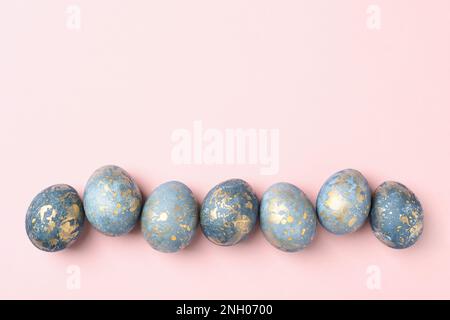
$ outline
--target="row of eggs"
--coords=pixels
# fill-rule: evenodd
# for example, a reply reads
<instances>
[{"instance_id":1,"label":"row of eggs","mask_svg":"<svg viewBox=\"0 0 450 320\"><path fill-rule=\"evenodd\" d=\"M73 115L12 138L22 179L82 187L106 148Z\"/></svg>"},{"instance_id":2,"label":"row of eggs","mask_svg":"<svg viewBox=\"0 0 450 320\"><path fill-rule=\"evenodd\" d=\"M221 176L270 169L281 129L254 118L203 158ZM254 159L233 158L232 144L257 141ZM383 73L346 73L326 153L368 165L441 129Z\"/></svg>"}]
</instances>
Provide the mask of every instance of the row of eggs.
<instances>
[{"instance_id":1,"label":"row of eggs","mask_svg":"<svg viewBox=\"0 0 450 320\"><path fill-rule=\"evenodd\" d=\"M392 248L407 248L416 242L423 230L423 209L417 197L405 186L396 182L384 182L372 194L367 181L361 173L350 168L336 173L327 180L319 191L315 208L303 191L289 183L275 183L265 192L260 203L249 184L239 179L231 179L217 185L208 192L200 208L191 190L181 182L171 181L158 186L144 203L137 185L126 171L116 166L104 166L94 172L87 182L83 202L73 187L63 184L51 186L38 194L32 201L26 215L26 229L28 237L37 248L51 252L62 250L72 244L79 236L86 217L94 228L106 235L119 236L127 233L133 229L140 218L143 236L153 248L162 252L176 252L190 244L199 221L204 235L216 245L231 246L245 239L254 228L259 217L262 231L266 239L275 247L286 252L296 252L310 244L315 236L317 221L328 231L339 235L351 233L359 229L369 217L373 232L380 241Z\"/></svg>"}]
</instances>

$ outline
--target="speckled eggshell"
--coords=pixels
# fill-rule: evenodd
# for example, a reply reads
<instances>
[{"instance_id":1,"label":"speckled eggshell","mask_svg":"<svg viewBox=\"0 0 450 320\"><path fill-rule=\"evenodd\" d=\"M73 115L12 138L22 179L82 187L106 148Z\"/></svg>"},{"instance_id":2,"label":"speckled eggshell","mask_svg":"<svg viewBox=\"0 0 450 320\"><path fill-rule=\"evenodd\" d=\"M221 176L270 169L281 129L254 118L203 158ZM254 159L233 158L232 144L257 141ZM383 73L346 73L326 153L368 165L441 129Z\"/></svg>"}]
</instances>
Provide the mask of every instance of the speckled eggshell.
<instances>
[{"instance_id":1,"label":"speckled eggshell","mask_svg":"<svg viewBox=\"0 0 450 320\"><path fill-rule=\"evenodd\" d=\"M62 184L58 184L47 188L40 192L32 201L26 214L25 222L27 235L33 244L39 249L49 252L59 251L71 245L79 236L84 223L84 213L81 200L75 189L68 185Z\"/></svg>"},{"instance_id":2,"label":"speckled eggshell","mask_svg":"<svg viewBox=\"0 0 450 320\"><path fill-rule=\"evenodd\" d=\"M199 217L198 206L195 198L191 190L183 183L176 181L171 181L163 184L156 188L147 200L144 206L141 219L141 229L146 240L156 250L167 253L176 252L184 248L189 245L195 233Z\"/></svg>"},{"instance_id":3,"label":"speckled eggshell","mask_svg":"<svg viewBox=\"0 0 450 320\"><path fill-rule=\"evenodd\" d=\"M89 179L86 186L84 194L84 206L87 218L93 227L106 235L113 236L119 236L127 233L133 229L137 222L140 216L142 204L142 196L137 185L126 171L116 166L109 165L102 167L95 171Z\"/></svg>"},{"instance_id":4,"label":"speckled eggshell","mask_svg":"<svg viewBox=\"0 0 450 320\"><path fill-rule=\"evenodd\" d=\"M336 173L327 180L322 187L317 197L316 206L319 220L322 226L330 232L338 235L347 234L355 231L362 227L369 215L371 204L371 191L366 179L359 171L351 169L347 169Z\"/></svg>"},{"instance_id":5,"label":"speckled eggshell","mask_svg":"<svg viewBox=\"0 0 450 320\"><path fill-rule=\"evenodd\" d=\"M231 179L217 185L208 192L203 202L200 215L200 221L203 232L208 239L217 245L228 246L234 245L246 238L255 226L258 214L259 204L256 196L247 182L239 179Z\"/></svg>"},{"instance_id":6,"label":"speckled eggshell","mask_svg":"<svg viewBox=\"0 0 450 320\"><path fill-rule=\"evenodd\" d=\"M421 204L413 192L403 185L399 183L390 181L382 183L375 191L373 197L373 202L370 217L371 227L376 237L383 243L391 248L400 249L406 248L412 246L422 234L424 214Z\"/></svg>"},{"instance_id":7,"label":"speckled eggshell","mask_svg":"<svg viewBox=\"0 0 450 320\"><path fill-rule=\"evenodd\" d=\"M278 183L273 185L263 194L260 211L260 218L261 228L266 239L274 246L282 251L291 252L295 252L304 249L307 245L311 243L315 235L317 222L316 214L313 205L304 193L300 189L293 185L288 183Z\"/></svg>"}]
</instances>

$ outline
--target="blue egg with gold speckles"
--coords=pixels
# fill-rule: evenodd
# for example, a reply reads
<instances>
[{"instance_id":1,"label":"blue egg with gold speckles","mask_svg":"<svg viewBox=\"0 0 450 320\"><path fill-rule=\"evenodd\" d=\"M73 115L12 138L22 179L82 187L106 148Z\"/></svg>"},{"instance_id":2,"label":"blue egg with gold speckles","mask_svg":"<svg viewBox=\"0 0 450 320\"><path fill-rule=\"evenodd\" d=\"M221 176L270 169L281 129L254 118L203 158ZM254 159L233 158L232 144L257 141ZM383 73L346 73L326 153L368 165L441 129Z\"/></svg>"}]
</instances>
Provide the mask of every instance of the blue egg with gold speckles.
<instances>
[{"instance_id":1,"label":"blue egg with gold speckles","mask_svg":"<svg viewBox=\"0 0 450 320\"><path fill-rule=\"evenodd\" d=\"M391 248L400 249L407 248L413 245L418 240L422 233L423 229L424 212L420 202L413 192L409 190L406 186L397 182L388 181L380 185L375 191L373 197L373 202L370 217L371 227L376 237L383 243Z\"/></svg>"},{"instance_id":2,"label":"blue egg with gold speckles","mask_svg":"<svg viewBox=\"0 0 450 320\"><path fill-rule=\"evenodd\" d=\"M319 220L323 227L330 232L338 235L347 234L355 231L362 227L369 214L371 205L371 191L367 181L363 175L358 171L353 169L347 169L336 173L327 180L322 187L317 198L316 204Z\"/></svg>"},{"instance_id":3,"label":"blue egg with gold speckles","mask_svg":"<svg viewBox=\"0 0 450 320\"><path fill-rule=\"evenodd\" d=\"M88 220L94 228L106 235L111 236L119 236L127 233L133 229L137 222L140 216L142 204L142 195L137 185L126 171L117 166L110 165L99 168L92 174L87 183L84 193L84 205L86 216Z\"/></svg>"},{"instance_id":4,"label":"blue egg with gold speckles","mask_svg":"<svg viewBox=\"0 0 450 320\"><path fill-rule=\"evenodd\" d=\"M240 179L231 179L217 185L208 192L203 202L200 214L200 222L203 232L208 239L217 245L226 246L234 245L246 238L255 226L258 215L259 204L256 196L248 183Z\"/></svg>"},{"instance_id":5,"label":"blue egg with gold speckles","mask_svg":"<svg viewBox=\"0 0 450 320\"><path fill-rule=\"evenodd\" d=\"M155 249L162 252L170 253L179 251L189 245L195 233L198 222L198 205L192 191L183 183L176 181L170 181L161 185L154 190L145 203L142 213L141 222L141 229L145 239Z\"/></svg>"},{"instance_id":6,"label":"blue egg with gold speckles","mask_svg":"<svg viewBox=\"0 0 450 320\"><path fill-rule=\"evenodd\" d=\"M282 251L291 252L295 252L303 249L311 243L315 235L317 222L316 214L313 205L305 194L297 187L289 183L278 183L273 185L264 193L261 201L260 214L260 218L261 228L266 239L274 246Z\"/></svg>"},{"instance_id":7,"label":"blue egg with gold speckles","mask_svg":"<svg viewBox=\"0 0 450 320\"><path fill-rule=\"evenodd\" d=\"M81 200L75 189L68 185L62 184L58 184L47 188L40 192L32 201L28 209L25 222L27 235L31 241L38 249L49 252L54 252L62 250L69 246L78 239L84 223L84 212Z\"/></svg>"}]
</instances>

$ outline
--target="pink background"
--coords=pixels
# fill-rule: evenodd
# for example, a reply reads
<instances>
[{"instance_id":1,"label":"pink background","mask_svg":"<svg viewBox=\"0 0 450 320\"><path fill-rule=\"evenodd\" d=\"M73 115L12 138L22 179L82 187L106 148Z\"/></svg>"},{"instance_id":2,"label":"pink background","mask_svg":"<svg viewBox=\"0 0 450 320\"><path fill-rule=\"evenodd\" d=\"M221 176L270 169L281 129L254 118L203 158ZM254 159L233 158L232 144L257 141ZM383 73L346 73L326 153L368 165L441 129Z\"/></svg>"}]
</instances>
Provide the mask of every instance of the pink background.
<instances>
[{"instance_id":1,"label":"pink background","mask_svg":"<svg viewBox=\"0 0 450 320\"><path fill-rule=\"evenodd\" d=\"M0 298L404 298L450 298L450 201L449 193L450 85L450 2L446 0L346 1L177 0L163 1L14 1L0 3L0 145L1 149ZM387 248L373 236L368 224L355 234L339 237L318 228L318 236L310 247L297 254L285 254L270 246L258 229L247 241L233 247L217 247L199 232L190 247L175 255L154 252L137 229L122 238L109 238L88 227L74 247L56 254L43 253L32 246L25 233L24 216L30 201L40 190L54 183L69 183L81 193L90 174L103 164L117 164L129 171L140 185L145 197L159 184L174 178L189 184L200 201L214 184L231 177L242 177L252 184L259 196L272 182L289 181L301 187L314 202L319 188L329 175L348 166L363 171L373 188L385 180L397 180L407 185L419 196L426 211L424 235L414 247L400 252ZM194 120L201 120L205 128L274 128L280 130L280 169L275 176L260 175L258 165L175 165L171 159L171 132L182 127L192 131ZM74 2L81 7L81 31L66 28L66 7ZM366 9L373 2L381 7L381 31L366 28ZM80 266L81 284L79 291L66 288L68 265ZM367 285L367 268L373 264L380 269L381 289L372 291Z\"/></svg>"}]
</instances>

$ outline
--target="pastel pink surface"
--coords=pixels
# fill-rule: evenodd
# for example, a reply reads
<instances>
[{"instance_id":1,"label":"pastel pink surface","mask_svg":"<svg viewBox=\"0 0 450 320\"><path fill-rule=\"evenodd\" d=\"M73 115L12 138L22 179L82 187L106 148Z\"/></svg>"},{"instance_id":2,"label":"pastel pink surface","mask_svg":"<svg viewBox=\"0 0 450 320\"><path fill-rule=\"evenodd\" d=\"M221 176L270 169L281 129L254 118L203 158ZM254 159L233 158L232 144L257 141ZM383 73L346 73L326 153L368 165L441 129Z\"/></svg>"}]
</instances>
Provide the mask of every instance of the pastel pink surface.
<instances>
[{"instance_id":1,"label":"pastel pink surface","mask_svg":"<svg viewBox=\"0 0 450 320\"><path fill-rule=\"evenodd\" d=\"M0 145L1 151L0 298L273 298L301 299L310 298L450 298L450 220L449 173L450 105L450 1L375 1L382 11L382 24L379 32L366 28L366 9L373 1L197 1L80 1L75 2L81 7L82 29L76 32L65 27L67 1L9 1L0 3ZM104 164L119 164L135 177L146 197L159 184L174 178L191 186L200 201L214 184L231 177L244 178L260 194L273 183L286 180L301 187L313 201L326 178L336 171L350 167L363 171L373 188L385 180L398 180L414 190L426 211L424 234L414 247L396 252L376 240L367 224L357 233L340 237L328 233L320 226L314 243L301 253L287 254L272 248L258 229L247 241L231 248L214 246L199 231L192 245L178 254L160 254L149 247L137 227L130 235L114 239L102 235L88 225L80 240L71 249L55 254L42 253L31 245L24 230L24 215L31 200L40 190L54 183L70 183L81 193L90 174ZM280 130L280 169L276 175L263 176L256 165L175 165L171 159L171 132L182 127L191 130L194 120L201 120L206 128L274 128ZM81 267L81 289L69 291L66 284L70 264ZM381 289L372 291L367 285L367 268L372 265L380 267Z\"/></svg>"}]
</instances>

